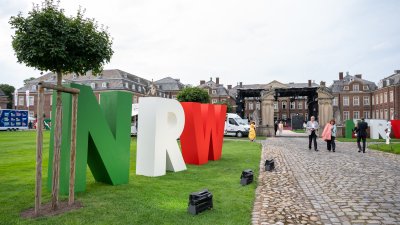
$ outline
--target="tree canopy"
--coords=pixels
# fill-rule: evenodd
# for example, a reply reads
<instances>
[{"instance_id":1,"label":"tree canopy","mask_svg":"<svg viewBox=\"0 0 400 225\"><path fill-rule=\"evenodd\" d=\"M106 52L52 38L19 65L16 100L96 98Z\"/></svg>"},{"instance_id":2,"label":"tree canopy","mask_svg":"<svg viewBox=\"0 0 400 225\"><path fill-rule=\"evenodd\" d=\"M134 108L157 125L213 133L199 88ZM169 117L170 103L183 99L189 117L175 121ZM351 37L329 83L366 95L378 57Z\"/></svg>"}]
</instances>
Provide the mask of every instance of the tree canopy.
<instances>
[{"instance_id":1,"label":"tree canopy","mask_svg":"<svg viewBox=\"0 0 400 225\"><path fill-rule=\"evenodd\" d=\"M210 98L208 93L206 90L196 87L186 87L178 93L177 98L178 101L183 102L193 102L208 103L210 102Z\"/></svg>"},{"instance_id":2,"label":"tree canopy","mask_svg":"<svg viewBox=\"0 0 400 225\"><path fill-rule=\"evenodd\" d=\"M26 18L20 13L16 16L11 17L9 22L15 33L12 37L12 46L19 63L24 63L28 66L43 71L51 71L60 74L69 73L84 74L91 69L94 74L101 72L102 68L105 63L109 62L113 53L112 47L112 40L107 30L100 26L92 19L84 18L84 10L79 9L75 17L71 16L69 17L64 14L64 10L59 8L58 4L55 4L53 0L45 0L41 6L35 5Z\"/></svg>"},{"instance_id":3,"label":"tree canopy","mask_svg":"<svg viewBox=\"0 0 400 225\"><path fill-rule=\"evenodd\" d=\"M8 98L9 102L7 103L7 107L8 109L12 109L13 105L13 96L15 89L15 87L7 84L0 84L0 91L1 89Z\"/></svg>"}]
</instances>

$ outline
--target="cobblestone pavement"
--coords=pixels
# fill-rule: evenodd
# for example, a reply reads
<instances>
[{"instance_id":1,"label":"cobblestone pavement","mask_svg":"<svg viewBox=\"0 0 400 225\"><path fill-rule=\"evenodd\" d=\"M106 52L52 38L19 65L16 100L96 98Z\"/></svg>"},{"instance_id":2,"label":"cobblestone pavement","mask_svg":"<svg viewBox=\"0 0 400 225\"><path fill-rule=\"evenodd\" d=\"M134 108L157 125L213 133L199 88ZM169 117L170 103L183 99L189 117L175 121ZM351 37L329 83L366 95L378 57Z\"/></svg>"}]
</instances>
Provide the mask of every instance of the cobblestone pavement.
<instances>
[{"instance_id":1,"label":"cobblestone pavement","mask_svg":"<svg viewBox=\"0 0 400 225\"><path fill-rule=\"evenodd\" d=\"M368 150L365 154L357 152L356 143L343 143L337 142L336 152L327 152L325 142L318 140L319 152L308 150L308 138L285 138L270 138L263 142L263 148L260 173L252 217L252 224L400 224L400 155ZM275 172L264 172L264 160L274 158L276 168Z\"/></svg>"}]
</instances>

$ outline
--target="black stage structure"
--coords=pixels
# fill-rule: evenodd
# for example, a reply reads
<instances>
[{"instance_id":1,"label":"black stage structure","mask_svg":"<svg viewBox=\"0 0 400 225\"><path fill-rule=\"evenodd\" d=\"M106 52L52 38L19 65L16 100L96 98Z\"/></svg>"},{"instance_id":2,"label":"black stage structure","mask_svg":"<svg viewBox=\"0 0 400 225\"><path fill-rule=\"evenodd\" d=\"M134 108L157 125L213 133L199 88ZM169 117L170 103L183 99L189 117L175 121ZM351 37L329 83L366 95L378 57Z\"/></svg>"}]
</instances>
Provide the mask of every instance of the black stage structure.
<instances>
[{"instance_id":1,"label":"black stage structure","mask_svg":"<svg viewBox=\"0 0 400 225\"><path fill-rule=\"evenodd\" d=\"M306 87L302 88L280 88L274 89L275 94L274 95L275 101L277 101L279 97L289 97L291 103L301 97L306 96L307 98L308 114L308 118L305 120L309 120L311 116L314 116L317 121L318 119L318 96L317 91L318 87ZM252 98L261 102L261 94L264 89L238 89L237 91L236 106L237 104L236 112L240 117L244 118L245 104L245 98Z\"/></svg>"}]
</instances>

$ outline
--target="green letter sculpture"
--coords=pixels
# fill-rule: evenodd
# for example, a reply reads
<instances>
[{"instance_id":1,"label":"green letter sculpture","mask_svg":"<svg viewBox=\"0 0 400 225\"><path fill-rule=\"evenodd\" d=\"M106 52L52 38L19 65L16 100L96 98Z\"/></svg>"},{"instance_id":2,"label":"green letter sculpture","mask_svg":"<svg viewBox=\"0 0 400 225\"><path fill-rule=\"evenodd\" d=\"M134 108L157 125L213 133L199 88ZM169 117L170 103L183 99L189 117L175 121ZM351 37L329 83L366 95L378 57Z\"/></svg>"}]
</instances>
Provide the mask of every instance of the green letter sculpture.
<instances>
[{"instance_id":1,"label":"green letter sculpture","mask_svg":"<svg viewBox=\"0 0 400 225\"><path fill-rule=\"evenodd\" d=\"M124 184L128 183L129 179L130 155L130 131L132 99L132 94L126 92L116 91L101 93L100 106L91 88L85 85L71 84L70 87L81 89L78 100L76 162L75 192L80 192L85 191L86 185L86 169L88 164L91 171L96 181L113 185ZM68 94L63 94L63 118L61 156L60 179L60 193L64 194L68 194L70 160L71 122L71 102L72 96ZM52 159L54 145L53 134L53 128L51 132L49 159ZM48 162L48 186L51 190L52 163ZM52 119L54 122L55 114L55 105L53 105L52 114ZM53 102L55 102L55 96L53 93Z\"/></svg>"}]
</instances>

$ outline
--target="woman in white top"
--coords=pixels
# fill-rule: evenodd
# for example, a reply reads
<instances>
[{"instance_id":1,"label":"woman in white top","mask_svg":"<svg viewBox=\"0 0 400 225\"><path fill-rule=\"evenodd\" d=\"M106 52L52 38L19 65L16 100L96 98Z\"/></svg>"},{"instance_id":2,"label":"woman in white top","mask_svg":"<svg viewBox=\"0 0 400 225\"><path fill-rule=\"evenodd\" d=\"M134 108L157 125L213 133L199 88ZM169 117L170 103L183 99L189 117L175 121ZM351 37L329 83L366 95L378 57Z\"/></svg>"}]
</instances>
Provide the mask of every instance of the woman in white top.
<instances>
[{"instance_id":1,"label":"woman in white top","mask_svg":"<svg viewBox=\"0 0 400 225\"><path fill-rule=\"evenodd\" d=\"M313 140L314 144L314 150L317 151L318 151L317 147L317 143L316 141L317 135L316 133L319 127L319 125L317 121L315 121L315 117L313 116L311 116L310 121L307 122L307 132L309 136L309 148L311 151L311 145Z\"/></svg>"}]
</instances>

